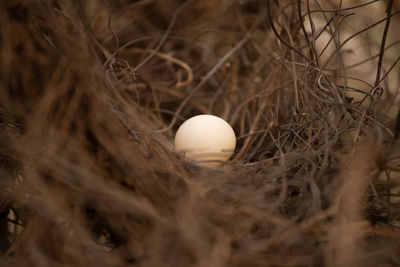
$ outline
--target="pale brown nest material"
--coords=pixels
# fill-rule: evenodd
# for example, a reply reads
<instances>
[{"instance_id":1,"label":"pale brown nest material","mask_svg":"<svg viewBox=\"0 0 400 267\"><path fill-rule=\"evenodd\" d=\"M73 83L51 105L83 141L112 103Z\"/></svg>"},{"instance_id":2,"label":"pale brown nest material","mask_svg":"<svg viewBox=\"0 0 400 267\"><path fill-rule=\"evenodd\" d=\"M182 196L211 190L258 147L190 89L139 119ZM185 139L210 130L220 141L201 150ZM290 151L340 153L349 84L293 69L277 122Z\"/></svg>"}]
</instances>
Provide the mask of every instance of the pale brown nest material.
<instances>
[{"instance_id":1,"label":"pale brown nest material","mask_svg":"<svg viewBox=\"0 0 400 267\"><path fill-rule=\"evenodd\" d=\"M14 0L0 2L0 99L1 109L0 266L362 266L400 266L399 149L394 117L387 115L396 95L388 90L390 73L397 70L398 53L393 60L389 52L398 47L392 30L400 26L397 1L373 1L359 5L353 1L344 7L337 1L313 1L283 1L153 0L131 1ZM173 148L174 133L183 120L200 113L210 113L223 117L232 125L238 137L237 147L231 161L219 168L207 169L188 162ZM357 83L370 86L368 90L349 83L352 73L343 63L354 51L340 51L341 44L359 37L366 38L363 46L376 48L364 63L372 64L374 84L369 83L366 76ZM337 47L329 65L316 44L319 34L305 24L313 17L309 14L322 14L323 31L333 33L332 43ZM374 18L353 26L358 34L346 39L339 38L339 29L352 17L363 16L366 8L378 7Z\"/></svg>"}]
</instances>

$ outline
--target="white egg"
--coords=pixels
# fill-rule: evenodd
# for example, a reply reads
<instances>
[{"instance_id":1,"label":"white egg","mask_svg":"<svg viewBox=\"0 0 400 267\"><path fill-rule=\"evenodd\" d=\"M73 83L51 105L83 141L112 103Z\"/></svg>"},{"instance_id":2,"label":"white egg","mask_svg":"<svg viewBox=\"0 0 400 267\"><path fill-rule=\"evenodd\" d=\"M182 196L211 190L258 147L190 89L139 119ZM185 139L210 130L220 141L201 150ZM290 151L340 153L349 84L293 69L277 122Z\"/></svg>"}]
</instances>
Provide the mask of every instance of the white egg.
<instances>
[{"instance_id":1,"label":"white egg","mask_svg":"<svg viewBox=\"0 0 400 267\"><path fill-rule=\"evenodd\" d=\"M210 167L219 166L230 158L234 151L236 144L236 136L231 126L224 120L216 116L210 115L198 115L186 120L179 128L175 137L175 146L177 150L184 152L186 157L192 160L199 165Z\"/></svg>"}]
</instances>

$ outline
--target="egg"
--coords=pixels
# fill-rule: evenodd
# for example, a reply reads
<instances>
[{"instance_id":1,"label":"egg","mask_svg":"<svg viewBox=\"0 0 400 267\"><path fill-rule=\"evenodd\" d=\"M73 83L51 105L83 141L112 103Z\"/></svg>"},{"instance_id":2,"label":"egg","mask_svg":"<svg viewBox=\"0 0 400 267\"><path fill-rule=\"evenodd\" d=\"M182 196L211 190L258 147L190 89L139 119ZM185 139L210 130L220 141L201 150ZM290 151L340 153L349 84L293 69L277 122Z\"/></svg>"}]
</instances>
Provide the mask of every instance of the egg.
<instances>
[{"instance_id":1,"label":"egg","mask_svg":"<svg viewBox=\"0 0 400 267\"><path fill-rule=\"evenodd\" d=\"M175 146L178 151L184 152L185 156L199 165L209 167L213 167L221 165L231 157L234 151L236 144L236 137L233 129L224 119L211 115L197 115L185 121L178 129L175 138Z\"/></svg>"}]
</instances>

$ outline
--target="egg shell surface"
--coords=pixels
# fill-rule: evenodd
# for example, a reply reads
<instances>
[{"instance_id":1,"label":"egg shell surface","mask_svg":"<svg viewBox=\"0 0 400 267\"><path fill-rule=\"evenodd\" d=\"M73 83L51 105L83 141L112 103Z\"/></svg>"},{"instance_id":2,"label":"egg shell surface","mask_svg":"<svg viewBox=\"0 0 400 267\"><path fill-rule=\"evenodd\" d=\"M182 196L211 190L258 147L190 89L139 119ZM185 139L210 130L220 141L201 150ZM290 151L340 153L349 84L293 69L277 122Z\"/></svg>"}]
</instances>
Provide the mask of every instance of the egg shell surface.
<instances>
[{"instance_id":1,"label":"egg shell surface","mask_svg":"<svg viewBox=\"0 0 400 267\"><path fill-rule=\"evenodd\" d=\"M194 161L199 165L209 167L218 166L229 159L233 153L236 145L236 137L233 129L226 121L216 116L210 115L197 115L185 121L179 128L175 137L175 146L177 150L184 152L186 157Z\"/></svg>"}]
</instances>

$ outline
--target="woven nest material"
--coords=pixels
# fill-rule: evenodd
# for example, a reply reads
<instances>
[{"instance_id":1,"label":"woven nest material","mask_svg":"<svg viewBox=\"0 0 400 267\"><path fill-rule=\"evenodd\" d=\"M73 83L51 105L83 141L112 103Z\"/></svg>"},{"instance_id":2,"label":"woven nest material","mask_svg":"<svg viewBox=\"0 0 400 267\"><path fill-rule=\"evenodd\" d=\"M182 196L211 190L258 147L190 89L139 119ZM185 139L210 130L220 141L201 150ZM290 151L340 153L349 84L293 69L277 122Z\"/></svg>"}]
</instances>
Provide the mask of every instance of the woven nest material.
<instances>
[{"instance_id":1,"label":"woven nest material","mask_svg":"<svg viewBox=\"0 0 400 267\"><path fill-rule=\"evenodd\" d=\"M400 266L400 151L397 139L400 122L396 126L398 76L399 8L397 1L323 1L143 0L131 1L13 0L0 3L0 266L300 266ZM183 121L197 114L212 114L222 117L231 124L237 134L237 147L230 161L217 168L198 167L174 149L173 140L176 130Z\"/></svg>"}]
</instances>

